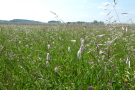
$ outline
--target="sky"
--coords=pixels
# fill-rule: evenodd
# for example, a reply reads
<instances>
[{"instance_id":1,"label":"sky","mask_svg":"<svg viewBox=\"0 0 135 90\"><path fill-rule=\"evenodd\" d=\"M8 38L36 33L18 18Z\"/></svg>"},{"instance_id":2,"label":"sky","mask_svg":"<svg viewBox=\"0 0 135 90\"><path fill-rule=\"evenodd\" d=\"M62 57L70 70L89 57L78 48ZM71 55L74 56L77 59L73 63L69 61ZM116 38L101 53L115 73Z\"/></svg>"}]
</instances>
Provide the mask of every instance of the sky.
<instances>
[{"instance_id":1,"label":"sky","mask_svg":"<svg viewBox=\"0 0 135 90\"><path fill-rule=\"evenodd\" d=\"M114 1L112 0L0 0L0 20L4 20L21 19L35 20L38 21L47 22L51 20L56 20L60 19L64 21L65 22L71 22L80 21L91 22L95 20L107 22L109 21L113 22L113 21L117 20L118 24L120 22L124 23L127 22L135 22L135 0L115 0L116 4L114 8ZM55 14L57 14L59 18L57 18ZM126 13L127 14L122 14L122 13ZM55 13L52 13L53 12Z\"/></svg>"}]
</instances>

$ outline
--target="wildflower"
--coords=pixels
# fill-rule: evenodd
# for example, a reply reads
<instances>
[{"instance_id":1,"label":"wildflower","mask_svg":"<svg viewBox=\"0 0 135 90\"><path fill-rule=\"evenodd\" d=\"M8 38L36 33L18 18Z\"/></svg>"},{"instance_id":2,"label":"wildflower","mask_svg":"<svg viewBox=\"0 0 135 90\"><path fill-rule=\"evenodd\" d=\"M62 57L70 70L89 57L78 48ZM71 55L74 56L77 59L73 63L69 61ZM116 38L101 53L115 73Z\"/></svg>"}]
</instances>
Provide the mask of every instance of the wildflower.
<instances>
[{"instance_id":1,"label":"wildflower","mask_svg":"<svg viewBox=\"0 0 135 90\"><path fill-rule=\"evenodd\" d=\"M104 52L100 50L99 53L99 54L103 54Z\"/></svg>"},{"instance_id":2,"label":"wildflower","mask_svg":"<svg viewBox=\"0 0 135 90\"><path fill-rule=\"evenodd\" d=\"M19 41L19 43L20 45L22 41Z\"/></svg>"},{"instance_id":3,"label":"wildflower","mask_svg":"<svg viewBox=\"0 0 135 90\"><path fill-rule=\"evenodd\" d=\"M81 38L80 41L81 39L81 45L84 45L84 39Z\"/></svg>"},{"instance_id":4,"label":"wildflower","mask_svg":"<svg viewBox=\"0 0 135 90\"><path fill-rule=\"evenodd\" d=\"M71 42L76 42L76 40L71 40Z\"/></svg>"},{"instance_id":5,"label":"wildflower","mask_svg":"<svg viewBox=\"0 0 135 90\"><path fill-rule=\"evenodd\" d=\"M55 72L58 72L60 67L61 66L56 66L54 69Z\"/></svg>"},{"instance_id":6,"label":"wildflower","mask_svg":"<svg viewBox=\"0 0 135 90\"><path fill-rule=\"evenodd\" d=\"M122 30L124 30L124 27L122 27Z\"/></svg>"},{"instance_id":7,"label":"wildflower","mask_svg":"<svg viewBox=\"0 0 135 90\"><path fill-rule=\"evenodd\" d=\"M130 72L128 71L124 71L128 74L130 74Z\"/></svg>"},{"instance_id":8,"label":"wildflower","mask_svg":"<svg viewBox=\"0 0 135 90\"><path fill-rule=\"evenodd\" d=\"M36 59L39 61L41 61L41 58L39 57Z\"/></svg>"},{"instance_id":9,"label":"wildflower","mask_svg":"<svg viewBox=\"0 0 135 90\"><path fill-rule=\"evenodd\" d=\"M126 79L123 80L126 82L128 82L128 80Z\"/></svg>"},{"instance_id":10,"label":"wildflower","mask_svg":"<svg viewBox=\"0 0 135 90\"><path fill-rule=\"evenodd\" d=\"M84 45L81 45L79 51L81 51L81 54L84 50Z\"/></svg>"},{"instance_id":11,"label":"wildflower","mask_svg":"<svg viewBox=\"0 0 135 90\"><path fill-rule=\"evenodd\" d=\"M126 26L126 28L126 33L128 30Z\"/></svg>"},{"instance_id":12,"label":"wildflower","mask_svg":"<svg viewBox=\"0 0 135 90\"><path fill-rule=\"evenodd\" d=\"M58 72L58 67L55 67L54 71L57 72Z\"/></svg>"},{"instance_id":13,"label":"wildflower","mask_svg":"<svg viewBox=\"0 0 135 90\"><path fill-rule=\"evenodd\" d=\"M134 86L131 84L130 85L133 89Z\"/></svg>"},{"instance_id":14,"label":"wildflower","mask_svg":"<svg viewBox=\"0 0 135 90\"><path fill-rule=\"evenodd\" d=\"M106 34L101 34L103 35L99 35L97 36L102 37Z\"/></svg>"},{"instance_id":15,"label":"wildflower","mask_svg":"<svg viewBox=\"0 0 135 90\"><path fill-rule=\"evenodd\" d=\"M135 79L135 70L133 74L134 76Z\"/></svg>"},{"instance_id":16,"label":"wildflower","mask_svg":"<svg viewBox=\"0 0 135 90\"><path fill-rule=\"evenodd\" d=\"M113 68L114 68L114 65L110 66Z\"/></svg>"},{"instance_id":17,"label":"wildflower","mask_svg":"<svg viewBox=\"0 0 135 90\"><path fill-rule=\"evenodd\" d=\"M35 75L39 73L37 70L34 74Z\"/></svg>"},{"instance_id":18,"label":"wildflower","mask_svg":"<svg viewBox=\"0 0 135 90\"><path fill-rule=\"evenodd\" d=\"M48 52L47 55L46 60L50 60L50 54Z\"/></svg>"},{"instance_id":19,"label":"wildflower","mask_svg":"<svg viewBox=\"0 0 135 90\"><path fill-rule=\"evenodd\" d=\"M127 77L129 77L129 75L124 75Z\"/></svg>"},{"instance_id":20,"label":"wildflower","mask_svg":"<svg viewBox=\"0 0 135 90\"><path fill-rule=\"evenodd\" d=\"M104 54L102 57L102 60L104 60L105 56Z\"/></svg>"},{"instance_id":21,"label":"wildflower","mask_svg":"<svg viewBox=\"0 0 135 90\"><path fill-rule=\"evenodd\" d=\"M9 53L8 51L5 55L7 56L11 54Z\"/></svg>"},{"instance_id":22,"label":"wildflower","mask_svg":"<svg viewBox=\"0 0 135 90\"><path fill-rule=\"evenodd\" d=\"M51 48L49 44L48 45L48 49L50 49Z\"/></svg>"},{"instance_id":23,"label":"wildflower","mask_svg":"<svg viewBox=\"0 0 135 90\"><path fill-rule=\"evenodd\" d=\"M25 47L29 47L29 45L25 45Z\"/></svg>"},{"instance_id":24,"label":"wildflower","mask_svg":"<svg viewBox=\"0 0 135 90\"><path fill-rule=\"evenodd\" d=\"M68 47L68 52L70 52L70 47Z\"/></svg>"},{"instance_id":25,"label":"wildflower","mask_svg":"<svg viewBox=\"0 0 135 90\"><path fill-rule=\"evenodd\" d=\"M46 61L46 66L50 66L49 61Z\"/></svg>"},{"instance_id":26,"label":"wildflower","mask_svg":"<svg viewBox=\"0 0 135 90\"><path fill-rule=\"evenodd\" d=\"M127 63L130 69L130 61L127 56L126 65Z\"/></svg>"},{"instance_id":27,"label":"wildflower","mask_svg":"<svg viewBox=\"0 0 135 90\"><path fill-rule=\"evenodd\" d=\"M77 53L77 57L80 58L81 57L81 53L80 49Z\"/></svg>"},{"instance_id":28,"label":"wildflower","mask_svg":"<svg viewBox=\"0 0 135 90\"><path fill-rule=\"evenodd\" d=\"M112 83L108 83L108 85L112 85Z\"/></svg>"},{"instance_id":29,"label":"wildflower","mask_svg":"<svg viewBox=\"0 0 135 90\"><path fill-rule=\"evenodd\" d=\"M25 59L25 57L22 57L22 59Z\"/></svg>"},{"instance_id":30,"label":"wildflower","mask_svg":"<svg viewBox=\"0 0 135 90\"><path fill-rule=\"evenodd\" d=\"M93 64L93 62L88 62L88 64Z\"/></svg>"},{"instance_id":31,"label":"wildflower","mask_svg":"<svg viewBox=\"0 0 135 90\"><path fill-rule=\"evenodd\" d=\"M94 87L90 86L89 85L88 90L92 90L92 88Z\"/></svg>"}]
</instances>

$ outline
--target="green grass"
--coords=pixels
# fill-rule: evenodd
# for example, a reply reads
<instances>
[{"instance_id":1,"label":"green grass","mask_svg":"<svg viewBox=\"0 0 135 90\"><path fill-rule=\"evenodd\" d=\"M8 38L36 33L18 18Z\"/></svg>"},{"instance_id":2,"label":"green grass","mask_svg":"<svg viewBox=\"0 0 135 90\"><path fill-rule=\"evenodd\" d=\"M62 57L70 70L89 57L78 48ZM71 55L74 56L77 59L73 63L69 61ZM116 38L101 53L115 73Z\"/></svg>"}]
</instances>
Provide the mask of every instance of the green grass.
<instances>
[{"instance_id":1,"label":"green grass","mask_svg":"<svg viewBox=\"0 0 135 90\"><path fill-rule=\"evenodd\" d=\"M0 27L0 89L3 90L87 90L88 86L92 86L94 90L135 90L135 50L135 39L134 28L128 28L128 32L122 30L121 27L116 27L113 31L102 25L96 26L98 25L87 25L85 29L83 25L46 25L42 24L36 25L38 24L32 25L11 24L5 25L7 24L1 24ZM84 52L81 53L81 57L80 59L76 56L81 44L80 38L84 39L84 45L85 47ZM48 52L50 55L49 66L46 66L46 56ZM58 67L58 72L54 72L56 67ZM51 47L49 50L47 47L48 43ZM70 47L72 51L68 52L68 47ZM71 42L71 40L76 40L76 42ZM111 40L112 42L109 46L108 44ZM125 62L129 62L130 60L130 65ZM101 37L99 36L105 34Z\"/></svg>"}]
</instances>

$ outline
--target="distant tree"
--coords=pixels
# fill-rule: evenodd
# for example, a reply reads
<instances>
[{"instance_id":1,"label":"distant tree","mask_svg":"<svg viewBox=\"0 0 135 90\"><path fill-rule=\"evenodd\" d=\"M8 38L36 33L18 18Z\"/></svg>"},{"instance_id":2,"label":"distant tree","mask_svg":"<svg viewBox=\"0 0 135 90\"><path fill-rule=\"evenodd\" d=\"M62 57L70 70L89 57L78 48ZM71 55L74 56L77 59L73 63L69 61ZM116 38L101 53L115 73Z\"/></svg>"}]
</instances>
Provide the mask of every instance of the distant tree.
<instances>
[{"instance_id":1,"label":"distant tree","mask_svg":"<svg viewBox=\"0 0 135 90\"><path fill-rule=\"evenodd\" d=\"M48 21L48 23L62 23L60 21L56 21L52 20L53 21Z\"/></svg>"},{"instance_id":2,"label":"distant tree","mask_svg":"<svg viewBox=\"0 0 135 90\"><path fill-rule=\"evenodd\" d=\"M82 24L87 22L81 21L77 21L78 24Z\"/></svg>"},{"instance_id":3,"label":"distant tree","mask_svg":"<svg viewBox=\"0 0 135 90\"><path fill-rule=\"evenodd\" d=\"M96 20L93 21L94 24L98 24L98 21Z\"/></svg>"},{"instance_id":4,"label":"distant tree","mask_svg":"<svg viewBox=\"0 0 135 90\"><path fill-rule=\"evenodd\" d=\"M99 24L104 24L104 22L103 21L99 21Z\"/></svg>"},{"instance_id":5,"label":"distant tree","mask_svg":"<svg viewBox=\"0 0 135 90\"><path fill-rule=\"evenodd\" d=\"M104 24L104 22L103 21L99 21L95 20L91 23L96 24Z\"/></svg>"},{"instance_id":6,"label":"distant tree","mask_svg":"<svg viewBox=\"0 0 135 90\"><path fill-rule=\"evenodd\" d=\"M32 20L22 19L12 19L14 20L10 20L10 22L14 22L25 23L40 23L42 22Z\"/></svg>"}]
</instances>

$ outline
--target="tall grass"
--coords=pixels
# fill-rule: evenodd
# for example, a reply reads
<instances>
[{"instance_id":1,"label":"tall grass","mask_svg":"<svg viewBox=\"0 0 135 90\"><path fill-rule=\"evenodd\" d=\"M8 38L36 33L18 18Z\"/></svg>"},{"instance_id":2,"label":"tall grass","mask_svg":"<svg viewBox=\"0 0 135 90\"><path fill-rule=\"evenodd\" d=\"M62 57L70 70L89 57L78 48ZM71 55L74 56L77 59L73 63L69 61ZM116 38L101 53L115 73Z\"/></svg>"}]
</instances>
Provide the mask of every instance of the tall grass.
<instances>
[{"instance_id":1,"label":"tall grass","mask_svg":"<svg viewBox=\"0 0 135 90\"><path fill-rule=\"evenodd\" d=\"M0 87L1 90L86 90L89 88L91 90L91 88L95 90L124 90L128 89L133 90L135 89L135 68L134 63L135 55L135 42L134 44L135 39L134 28L130 29L129 27L127 32L121 29L121 26L117 26L114 30L111 30L102 25L96 26L86 25L87 29L82 25L45 25L41 24L37 25L31 25L1 24L0 27ZM77 53L82 43L81 42L82 39L84 39L84 50L81 54L81 58L77 57ZM68 49L70 46L70 52ZM49 53L49 58L47 57Z\"/></svg>"}]
</instances>

